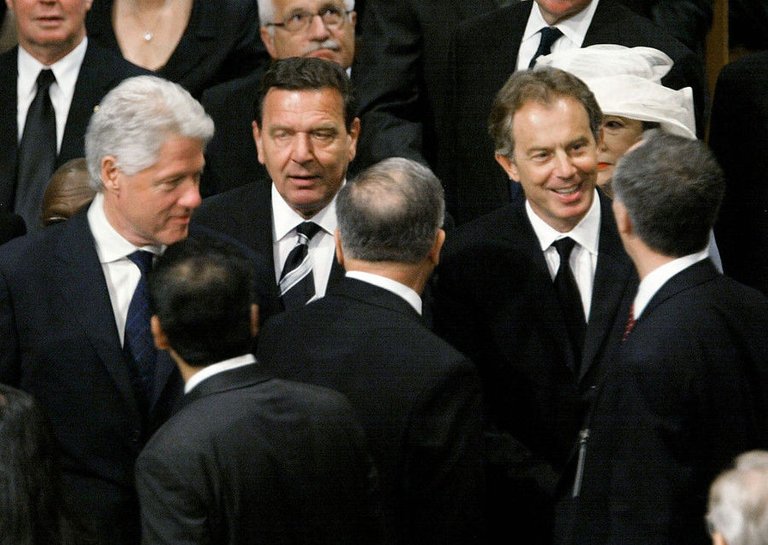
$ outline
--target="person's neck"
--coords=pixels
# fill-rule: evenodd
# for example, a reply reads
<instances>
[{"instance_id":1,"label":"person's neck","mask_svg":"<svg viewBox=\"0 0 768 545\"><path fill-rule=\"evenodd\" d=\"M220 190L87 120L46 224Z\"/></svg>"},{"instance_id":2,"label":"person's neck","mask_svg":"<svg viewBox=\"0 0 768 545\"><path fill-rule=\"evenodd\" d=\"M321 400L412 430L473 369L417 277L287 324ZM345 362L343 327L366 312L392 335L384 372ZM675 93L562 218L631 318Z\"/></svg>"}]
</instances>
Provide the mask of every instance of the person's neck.
<instances>
[{"instance_id":1,"label":"person's neck","mask_svg":"<svg viewBox=\"0 0 768 545\"><path fill-rule=\"evenodd\" d=\"M422 294L428 280L434 268L430 263L425 261L420 263L414 264L401 263L388 261L380 262L374 262L345 258L344 263L344 268L348 271L358 271L378 275L393 280L410 288L418 294Z\"/></svg>"},{"instance_id":2,"label":"person's neck","mask_svg":"<svg viewBox=\"0 0 768 545\"><path fill-rule=\"evenodd\" d=\"M636 268L641 281L652 272L662 266L676 259L675 257L664 255L652 249L640 240L635 240L629 244L625 244L625 248Z\"/></svg>"},{"instance_id":3,"label":"person's neck","mask_svg":"<svg viewBox=\"0 0 768 545\"><path fill-rule=\"evenodd\" d=\"M19 46L29 53L32 57L45 66L50 66L63 58L73 51L82 41L86 35L84 29L82 34L69 41L56 44L52 46L38 46L29 42L21 40L19 42Z\"/></svg>"}]
</instances>

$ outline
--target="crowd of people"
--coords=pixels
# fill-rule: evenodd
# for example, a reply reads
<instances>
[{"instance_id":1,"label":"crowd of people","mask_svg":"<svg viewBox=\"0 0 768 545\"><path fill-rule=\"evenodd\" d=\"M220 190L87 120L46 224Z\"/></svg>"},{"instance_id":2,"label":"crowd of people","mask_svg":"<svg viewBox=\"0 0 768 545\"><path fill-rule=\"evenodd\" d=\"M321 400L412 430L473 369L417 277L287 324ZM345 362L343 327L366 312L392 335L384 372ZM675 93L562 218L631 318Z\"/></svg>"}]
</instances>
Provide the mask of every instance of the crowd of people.
<instances>
[{"instance_id":1,"label":"crowd of people","mask_svg":"<svg viewBox=\"0 0 768 545\"><path fill-rule=\"evenodd\" d=\"M367 0L364 13L352 0L6 0L19 45L0 55L0 236L0 545L302 544L767 545L768 534L768 307L766 198L759 175L768 106L762 92L764 53L751 54L723 69L712 98L704 86L703 37L713 13L707 1L531 0Z\"/></svg>"}]
</instances>

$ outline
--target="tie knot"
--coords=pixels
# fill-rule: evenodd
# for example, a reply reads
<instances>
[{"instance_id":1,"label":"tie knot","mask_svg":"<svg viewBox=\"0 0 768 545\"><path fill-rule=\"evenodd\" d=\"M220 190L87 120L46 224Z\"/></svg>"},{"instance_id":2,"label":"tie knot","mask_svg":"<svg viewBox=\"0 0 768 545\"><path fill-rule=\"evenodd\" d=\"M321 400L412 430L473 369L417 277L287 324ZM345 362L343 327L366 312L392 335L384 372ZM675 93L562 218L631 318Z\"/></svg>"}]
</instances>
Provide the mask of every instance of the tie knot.
<instances>
[{"instance_id":1,"label":"tie knot","mask_svg":"<svg viewBox=\"0 0 768 545\"><path fill-rule=\"evenodd\" d=\"M307 241L311 240L319 231L321 229L319 225L315 223L310 221L311 222L304 222L300 224L296 227L296 232L300 237L304 237Z\"/></svg>"},{"instance_id":2,"label":"tie knot","mask_svg":"<svg viewBox=\"0 0 768 545\"><path fill-rule=\"evenodd\" d=\"M37 88L38 92L45 91L50 87L52 83L56 81L52 69L44 69L39 72L37 79Z\"/></svg>"},{"instance_id":3,"label":"tie knot","mask_svg":"<svg viewBox=\"0 0 768 545\"><path fill-rule=\"evenodd\" d=\"M555 27L545 27L540 30L541 35L541 39L539 49L543 50L547 52L546 55L551 49L551 47L557 39L559 39L563 34L559 28Z\"/></svg>"},{"instance_id":4,"label":"tie knot","mask_svg":"<svg viewBox=\"0 0 768 545\"><path fill-rule=\"evenodd\" d=\"M137 265L143 277L151 270L154 254L150 252L143 250L138 250L127 256L133 263Z\"/></svg>"},{"instance_id":5,"label":"tie knot","mask_svg":"<svg viewBox=\"0 0 768 545\"><path fill-rule=\"evenodd\" d=\"M552 243L559 255L562 262L566 262L569 258L572 251L575 245L575 240L569 237L564 237Z\"/></svg>"}]
</instances>

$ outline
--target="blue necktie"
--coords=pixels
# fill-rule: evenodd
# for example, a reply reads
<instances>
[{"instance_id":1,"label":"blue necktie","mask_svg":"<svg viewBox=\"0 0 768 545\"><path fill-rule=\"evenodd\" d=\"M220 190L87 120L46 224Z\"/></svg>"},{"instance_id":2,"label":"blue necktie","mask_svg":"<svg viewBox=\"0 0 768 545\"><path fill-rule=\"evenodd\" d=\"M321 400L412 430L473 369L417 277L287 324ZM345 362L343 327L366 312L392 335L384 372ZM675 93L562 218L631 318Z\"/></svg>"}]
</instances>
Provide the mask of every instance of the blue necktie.
<instances>
[{"instance_id":1,"label":"blue necktie","mask_svg":"<svg viewBox=\"0 0 768 545\"><path fill-rule=\"evenodd\" d=\"M126 320L124 345L132 359L146 405L150 404L152 397L153 382L156 364L157 354L152 335L150 325L151 314L149 307L147 275L152 266L154 254L147 251L139 250L127 256L140 270L141 275L130 303Z\"/></svg>"}]
</instances>

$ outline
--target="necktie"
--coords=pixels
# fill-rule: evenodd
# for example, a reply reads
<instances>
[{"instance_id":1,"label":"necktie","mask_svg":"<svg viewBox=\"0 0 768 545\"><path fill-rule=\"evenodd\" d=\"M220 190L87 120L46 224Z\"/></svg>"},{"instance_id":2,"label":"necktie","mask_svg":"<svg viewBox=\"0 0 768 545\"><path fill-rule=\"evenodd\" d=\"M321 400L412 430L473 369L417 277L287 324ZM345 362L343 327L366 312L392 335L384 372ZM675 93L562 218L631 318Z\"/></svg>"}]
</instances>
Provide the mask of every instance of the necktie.
<instances>
[{"instance_id":1,"label":"necktie","mask_svg":"<svg viewBox=\"0 0 768 545\"><path fill-rule=\"evenodd\" d=\"M28 111L21 141L19 145L17 167L17 182L14 200L14 211L24 218L28 232L41 229L41 206L43 194L54 169L57 153L56 122L55 113L49 95L49 87L56 81L53 72L49 69L40 70L37 80L37 93Z\"/></svg>"},{"instance_id":2,"label":"necktie","mask_svg":"<svg viewBox=\"0 0 768 545\"><path fill-rule=\"evenodd\" d=\"M634 328L636 321L634 314L634 304L632 304L629 311L628 318L626 323L624 332L622 338L622 342L626 341L629 335Z\"/></svg>"},{"instance_id":3,"label":"necktie","mask_svg":"<svg viewBox=\"0 0 768 545\"><path fill-rule=\"evenodd\" d=\"M299 239L296 245L289 254L284 265L279 283L281 297L286 308L293 308L302 306L308 302L315 293L311 262L309 258L308 245L313 236L319 232L320 226L312 222L304 222L295 228Z\"/></svg>"},{"instance_id":4,"label":"necktie","mask_svg":"<svg viewBox=\"0 0 768 545\"><path fill-rule=\"evenodd\" d=\"M150 315L148 295L147 274L152 266L153 254L139 249L127 257L139 268L141 275L135 290L129 306L125 329L125 339L124 344L135 366L134 370L139 382L140 390L144 397L144 401L148 407L152 396L153 382L157 355L150 327Z\"/></svg>"},{"instance_id":5,"label":"necktie","mask_svg":"<svg viewBox=\"0 0 768 545\"><path fill-rule=\"evenodd\" d=\"M544 55L547 55L551 53L551 48L555 41L563 35L561 31L556 27L546 27L540 30L541 38L538 48L535 53L529 64L529 69L532 69L535 65L537 58Z\"/></svg>"},{"instance_id":6,"label":"necktie","mask_svg":"<svg viewBox=\"0 0 768 545\"><path fill-rule=\"evenodd\" d=\"M568 237L554 241L553 245L556 249L560 257L560 264L555 277L554 283L570 339L579 361L586 327L585 316L579 290L569 264L570 255L576 242Z\"/></svg>"}]
</instances>

